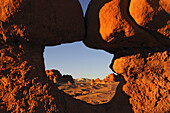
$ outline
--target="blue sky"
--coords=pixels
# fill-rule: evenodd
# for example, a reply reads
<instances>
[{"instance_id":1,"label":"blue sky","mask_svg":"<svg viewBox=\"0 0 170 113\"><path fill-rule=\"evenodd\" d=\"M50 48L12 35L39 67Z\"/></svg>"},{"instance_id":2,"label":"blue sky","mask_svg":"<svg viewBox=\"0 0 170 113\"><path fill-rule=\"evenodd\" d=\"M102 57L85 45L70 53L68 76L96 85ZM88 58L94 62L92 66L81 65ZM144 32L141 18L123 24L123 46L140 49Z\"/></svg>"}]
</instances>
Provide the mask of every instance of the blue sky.
<instances>
[{"instance_id":1,"label":"blue sky","mask_svg":"<svg viewBox=\"0 0 170 113\"><path fill-rule=\"evenodd\" d=\"M113 55L106 52L102 50L97 50L86 47L82 42L73 42L75 43L61 44L63 45L53 46L49 47L49 46L45 48L44 56L45 64L45 69L57 69L63 74L69 74L73 76L73 78L98 78L102 79L109 74L112 73L111 68L110 70L109 66L113 57ZM84 13L90 0L79 0L82 6Z\"/></svg>"}]
</instances>

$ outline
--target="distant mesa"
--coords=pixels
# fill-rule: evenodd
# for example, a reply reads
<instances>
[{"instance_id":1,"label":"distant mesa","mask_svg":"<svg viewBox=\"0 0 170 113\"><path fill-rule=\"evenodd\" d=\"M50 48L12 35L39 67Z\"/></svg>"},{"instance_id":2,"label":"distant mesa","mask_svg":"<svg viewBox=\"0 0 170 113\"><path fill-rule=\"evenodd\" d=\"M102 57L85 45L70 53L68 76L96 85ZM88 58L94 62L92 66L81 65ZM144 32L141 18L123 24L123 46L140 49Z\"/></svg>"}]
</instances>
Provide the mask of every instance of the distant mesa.
<instances>
[{"instance_id":1,"label":"distant mesa","mask_svg":"<svg viewBox=\"0 0 170 113\"><path fill-rule=\"evenodd\" d=\"M81 78L77 79L74 79L75 82L90 82L90 79L86 78Z\"/></svg>"},{"instance_id":2,"label":"distant mesa","mask_svg":"<svg viewBox=\"0 0 170 113\"><path fill-rule=\"evenodd\" d=\"M47 77L55 83L68 83L69 82L70 83L74 83L74 81L71 75L65 75L61 76L63 75L57 70L53 69L49 70L46 70L46 73Z\"/></svg>"},{"instance_id":3,"label":"distant mesa","mask_svg":"<svg viewBox=\"0 0 170 113\"><path fill-rule=\"evenodd\" d=\"M92 79L84 78L74 79L75 82L88 82L92 84L90 85L94 84L92 85L97 84L102 84L109 83L113 83L117 80L115 80L115 75L116 74L112 73L107 76L102 80L100 78Z\"/></svg>"}]
</instances>

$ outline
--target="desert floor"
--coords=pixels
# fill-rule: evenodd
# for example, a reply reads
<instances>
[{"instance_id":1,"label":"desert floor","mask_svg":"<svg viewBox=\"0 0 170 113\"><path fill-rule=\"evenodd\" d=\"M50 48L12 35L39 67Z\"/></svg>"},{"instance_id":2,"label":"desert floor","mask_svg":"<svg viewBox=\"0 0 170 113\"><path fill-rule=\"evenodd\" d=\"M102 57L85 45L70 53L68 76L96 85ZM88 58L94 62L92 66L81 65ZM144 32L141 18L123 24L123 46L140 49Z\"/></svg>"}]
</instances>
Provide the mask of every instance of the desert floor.
<instances>
[{"instance_id":1,"label":"desert floor","mask_svg":"<svg viewBox=\"0 0 170 113\"><path fill-rule=\"evenodd\" d=\"M103 104L109 102L113 97L115 93L117 86L119 83L120 82L108 83L104 84L100 84L90 85L90 82L87 83L81 82L73 84L72 85L64 84L58 84L58 88L61 90L62 90L66 93L73 96L74 98L79 99L86 102L94 105L99 104Z\"/></svg>"}]
</instances>

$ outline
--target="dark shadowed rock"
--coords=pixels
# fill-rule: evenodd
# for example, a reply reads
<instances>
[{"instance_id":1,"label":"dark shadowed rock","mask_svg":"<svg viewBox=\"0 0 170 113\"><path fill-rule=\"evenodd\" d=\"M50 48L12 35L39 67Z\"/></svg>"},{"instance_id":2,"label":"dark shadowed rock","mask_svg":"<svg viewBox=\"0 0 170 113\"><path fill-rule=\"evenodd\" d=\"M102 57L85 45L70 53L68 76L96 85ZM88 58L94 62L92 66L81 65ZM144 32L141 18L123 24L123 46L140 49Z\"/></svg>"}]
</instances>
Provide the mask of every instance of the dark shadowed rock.
<instances>
[{"instance_id":1,"label":"dark shadowed rock","mask_svg":"<svg viewBox=\"0 0 170 113\"><path fill-rule=\"evenodd\" d=\"M60 81L59 79L59 82L67 83L69 81L72 83L74 83L74 81L71 75L63 75Z\"/></svg>"},{"instance_id":2,"label":"dark shadowed rock","mask_svg":"<svg viewBox=\"0 0 170 113\"><path fill-rule=\"evenodd\" d=\"M17 37L22 37L26 39L27 41L32 42L43 45L57 45L63 43L69 42L78 41L82 40L84 36L84 30L85 32L84 25L83 14L81 8L81 7L77 0L70 0L72 1L64 0L12 0L1 0L0 5L0 10L1 8L0 15L1 15L0 20L4 30L3 36L4 40L5 38L9 38L6 34L5 32L9 32L8 33L13 38L15 34L16 36L16 40L20 40L19 38L17 39Z\"/></svg>"},{"instance_id":3,"label":"dark shadowed rock","mask_svg":"<svg viewBox=\"0 0 170 113\"><path fill-rule=\"evenodd\" d=\"M74 81L71 75L65 75L61 76L63 75L57 70L53 69L49 70L46 70L46 73L47 77L55 83L67 83L69 81L72 83L74 83Z\"/></svg>"},{"instance_id":4,"label":"dark shadowed rock","mask_svg":"<svg viewBox=\"0 0 170 113\"><path fill-rule=\"evenodd\" d=\"M48 78L55 83L57 83L62 79L62 75L58 70L50 69L52 70L47 70L45 71Z\"/></svg>"}]
</instances>

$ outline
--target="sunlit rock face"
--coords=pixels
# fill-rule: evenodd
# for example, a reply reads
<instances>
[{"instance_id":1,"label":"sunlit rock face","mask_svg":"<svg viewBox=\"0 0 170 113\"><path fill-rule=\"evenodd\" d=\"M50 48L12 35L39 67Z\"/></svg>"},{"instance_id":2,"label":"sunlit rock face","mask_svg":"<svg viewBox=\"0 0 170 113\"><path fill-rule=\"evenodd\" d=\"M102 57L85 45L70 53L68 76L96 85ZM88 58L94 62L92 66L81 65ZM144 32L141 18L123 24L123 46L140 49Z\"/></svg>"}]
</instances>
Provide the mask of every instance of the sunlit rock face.
<instances>
[{"instance_id":1,"label":"sunlit rock face","mask_svg":"<svg viewBox=\"0 0 170 113\"><path fill-rule=\"evenodd\" d=\"M161 36L160 37L157 33L156 36L152 35L152 32L149 32L144 29L145 28L139 27L138 23L135 22L129 12L129 5L131 5L131 1L129 0L107 0L100 2L97 3L97 0L92 0L89 6L86 14L87 34L85 39L84 42L87 46L95 48L99 48L104 49L109 52L114 53L122 49L129 48L160 48L169 47L168 43L170 43L169 40L167 40ZM163 20L169 18L169 15L164 15L163 13L161 14L165 16L161 16ZM139 6L135 4L134 5L132 6L137 8ZM169 25L167 20L167 22L167 28ZM162 42L164 42L167 44L162 44ZM134 12L136 14L137 12L138 11ZM156 23L159 25L159 22ZM141 13L145 13L144 11Z\"/></svg>"},{"instance_id":2,"label":"sunlit rock face","mask_svg":"<svg viewBox=\"0 0 170 113\"><path fill-rule=\"evenodd\" d=\"M169 110L170 103L169 102L170 96L169 92L170 88L170 50L159 52L151 50L143 50L145 49L139 50L140 49L133 50L131 49L129 50L124 51L124 55L127 53L131 53L133 55L124 56L123 57L121 53L116 54L115 59L113 63L113 70L117 73L122 75L125 79L126 83L123 87L123 91L131 97L130 100L130 104L132 104L132 108L135 113L142 112L148 112L152 113L156 112L161 113L168 112Z\"/></svg>"},{"instance_id":3,"label":"sunlit rock face","mask_svg":"<svg viewBox=\"0 0 170 113\"><path fill-rule=\"evenodd\" d=\"M91 0L85 19L86 23L86 29L85 31L82 11L77 0L9 0L0 0L0 112L5 113L9 112L13 113L18 112L28 113L33 112L37 113L41 112L54 113L113 113L152 112L158 113L163 112L169 112L170 69L169 50L170 43L169 34L169 10L167 0L154 0L155 2L140 0L141 4L137 5L135 4L135 0L121 0ZM57 89L56 85L49 81L45 73L43 54L45 45L57 45L63 43L81 40L89 47L105 50L115 55L111 67L111 68L120 75L114 76L115 80L121 81L117 88L115 95L109 103L103 105L93 106L79 100L76 100ZM144 7L146 2L148 9L152 6L151 15L143 9L139 11L139 14L146 14L141 16L141 20L135 16L137 6ZM154 18L158 17L158 12L162 18L157 20ZM85 39L83 39L86 30ZM151 6L156 3L156 5Z\"/></svg>"},{"instance_id":4,"label":"sunlit rock face","mask_svg":"<svg viewBox=\"0 0 170 113\"><path fill-rule=\"evenodd\" d=\"M86 14L87 34L84 42L88 47L103 49L111 53L115 56L110 66L114 71L120 75L122 75L125 81L125 84L123 84L122 92L130 96L128 103L132 105L131 109L136 113L143 112L151 113L152 112L169 112L170 100L169 92L170 84L170 58L169 49L170 45L169 32L170 27L169 24L170 18L169 11L170 13L169 5L169 1L165 0L140 0L106 0L102 2L97 2L97 0L92 0L89 6L88 10ZM114 101L110 101L110 105L114 105ZM122 98L126 95L122 95L121 98ZM126 100L127 98L123 98ZM127 103L127 107L129 107Z\"/></svg>"},{"instance_id":5,"label":"sunlit rock face","mask_svg":"<svg viewBox=\"0 0 170 113\"><path fill-rule=\"evenodd\" d=\"M156 36L159 34L163 35L163 37L165 37L170 38L170 16L169 18L170 12L170 1L166 0L135 0L131 0L130 6L129 9L131 16L133 17L137 24L143 27L148 30L152 31L155 37ZM163 42L168 45L170 43Z\"/></svg>"}]
</instances>

